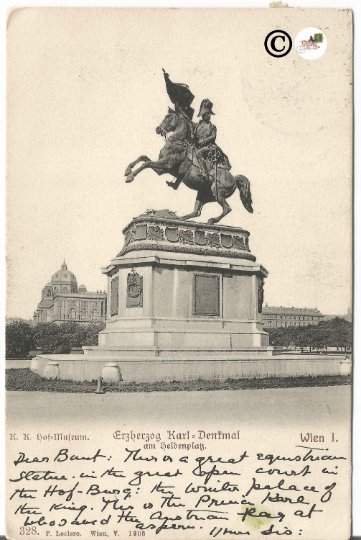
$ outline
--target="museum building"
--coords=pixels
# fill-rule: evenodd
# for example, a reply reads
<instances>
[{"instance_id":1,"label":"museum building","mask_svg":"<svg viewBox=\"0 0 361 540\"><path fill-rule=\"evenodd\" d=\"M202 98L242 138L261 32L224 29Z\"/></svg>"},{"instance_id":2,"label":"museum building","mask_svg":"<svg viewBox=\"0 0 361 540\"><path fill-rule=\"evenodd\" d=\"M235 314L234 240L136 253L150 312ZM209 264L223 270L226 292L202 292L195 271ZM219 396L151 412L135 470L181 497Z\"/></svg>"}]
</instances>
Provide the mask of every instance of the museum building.
<instances>
[{"instance_id":1,"label":"museum building","mask_svg":"<svg viewBox=\"0 0 361 540\"><path fill-rule=\"evenodd\" d=\"M271 328L295 326L317 325L320 321L325 320L325 316L317 309L313 308L301 308L293 307L273 306L269 306L266 304L263 309L262 314L262 319L264 328Z\"/></svg>"},{"instance_id":2,"label":"museum building","mask_svg":"<svg viewBox=\"0 0 361 540\"><path fill-rule=\"evenodd\" d=\"M84 284L78 287L75 275L69 271L64 260L60 269L54 273L50 281L42 290L42 297L33 316L34 324L50 322L59 323L70 321L85 323L98 323L106 320L106 292L102 291L92 292L88 292Z\"/></svg>"}]
</instances>

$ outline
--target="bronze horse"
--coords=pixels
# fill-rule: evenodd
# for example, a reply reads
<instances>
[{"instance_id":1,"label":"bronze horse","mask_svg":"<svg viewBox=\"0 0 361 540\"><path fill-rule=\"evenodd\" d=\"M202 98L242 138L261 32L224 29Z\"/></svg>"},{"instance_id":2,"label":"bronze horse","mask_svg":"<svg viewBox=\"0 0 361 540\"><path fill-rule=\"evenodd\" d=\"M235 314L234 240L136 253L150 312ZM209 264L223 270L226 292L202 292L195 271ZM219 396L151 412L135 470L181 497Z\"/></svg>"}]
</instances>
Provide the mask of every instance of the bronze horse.
<instances>
[{"instance_id":1,"label":"bronze horse","mask_svg":"<svg viewBox=\"0 0 361 540\"><path fill-rule=\"evenodd\" d=\"M241 175L233 176L227 168L220 166L212 169L209 174L210 182L200 176L200 170L193 152L191 144L193 129L192 122L184 115L169 109L168 113L160 125L156 128L156 132L165 137L166 142L159 155L158 161L153 161L145 155L141 155L125 169L126 182L132 182L137 175L145 169L151 168L159 175L168 173L176 178L176 182L167 182L167 184L176 189L182 181L189 188L197 191L197 196L193 212L181 217L182 220L200 216L204 204L217 201L222 206L222 213L217 217L208 220L208 224L213 224L218 222L232 210L226 200L235 192L238 187L241 200L244 206L249 212L253 213L249 179ZM133 167L143 161L142 165L133 171Z\"/></svg>"}]
</instances>

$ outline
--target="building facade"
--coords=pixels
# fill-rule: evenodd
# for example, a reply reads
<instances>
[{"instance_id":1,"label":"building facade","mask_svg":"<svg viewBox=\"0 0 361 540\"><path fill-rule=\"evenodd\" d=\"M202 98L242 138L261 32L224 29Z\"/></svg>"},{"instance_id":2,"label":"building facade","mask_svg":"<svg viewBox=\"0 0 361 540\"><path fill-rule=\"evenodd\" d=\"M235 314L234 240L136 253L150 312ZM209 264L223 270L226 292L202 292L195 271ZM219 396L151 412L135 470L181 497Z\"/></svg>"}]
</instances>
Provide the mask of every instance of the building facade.
<instances>
[{"instance_id":1,"label":"building facade","mask_svg":"<svg viewBox=\"0 0 361 540\"><path fill-rule=\"evenodd\" d=\"M98 323L106 320L106 294L104 291L88 292L84 284L78 287L75 275L69 271L64 260L60 269L54 273L49 283L43 287L41 300L34 313L33 320L35 324L49 322L60 323L71 321L85 323Z\"/></svg>"},{"instance_id":2,"label":"building facade","mask_svg":"<svg viewBox=\"0 0 361 540\"><path fill-rule=\"evenodd\" d=\"M267 303L263 309L262 318L264 328L271 328L295 326L317 325L320 321L326 319L318 309L306 308L301 308L277 306L268 306Z\"/></svg>"}]
</instances>

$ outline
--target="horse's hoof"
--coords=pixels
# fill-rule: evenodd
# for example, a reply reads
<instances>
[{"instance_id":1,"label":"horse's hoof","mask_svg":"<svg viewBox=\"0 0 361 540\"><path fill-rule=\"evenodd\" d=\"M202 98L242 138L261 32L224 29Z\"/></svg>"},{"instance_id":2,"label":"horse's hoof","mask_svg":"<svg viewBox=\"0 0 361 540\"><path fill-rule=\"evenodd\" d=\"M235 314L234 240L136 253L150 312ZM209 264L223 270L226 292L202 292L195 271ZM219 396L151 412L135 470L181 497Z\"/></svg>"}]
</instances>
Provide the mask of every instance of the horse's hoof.
<instances>
[{"instance_id":1,"label":"horse's hoof","mask_svg":"<svg viewBox=\"0 0 361 540\"><path fill-rule=\"evenodd\" d=\"M127 167L125 171L124 176L129 176L131 173L131 168L129 167Z\"/></svg>"},{"instance_id":2,"label":"horse's hoof","mask_svg":"<svg viewBox=\"0 0 361 540\"><path fill-rule=\"evenodd\" d=\"M129 174L126 179L125 182L128 183L132 182L134 180L134 176L133 174Z\"/></svg>"},{"instance_id":3,"label":"horse's hoof","mask_svg":"<svg viewBox=\"0 0 361 540\"><path fill-rule=\"evenodd\" d=\"M214 225L219 221L216 219L212 218L207 221L207 225Z\"/></svg>"}]
</instances>

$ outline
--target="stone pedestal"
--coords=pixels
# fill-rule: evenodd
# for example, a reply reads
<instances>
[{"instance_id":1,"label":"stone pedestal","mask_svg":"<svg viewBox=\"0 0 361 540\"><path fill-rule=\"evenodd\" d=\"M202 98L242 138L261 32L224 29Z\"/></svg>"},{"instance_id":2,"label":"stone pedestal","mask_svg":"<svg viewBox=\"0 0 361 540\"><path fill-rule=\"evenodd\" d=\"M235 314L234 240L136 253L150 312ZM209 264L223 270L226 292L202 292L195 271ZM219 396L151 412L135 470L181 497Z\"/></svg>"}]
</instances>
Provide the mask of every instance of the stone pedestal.
<instances>
[{"instance_id":1,"label":"stone pedestal","mask_svg":"<svg viewBox=\"0 0 361 540\"><path fill-rule=\"evenodd\" d=\"M291 355L274 356L261 322L264 279L268 276L265 268L257 262L249 247L249 233L239 228L204 224L180 220L169 211L147 213L134 219L123 231L125 239L123 248L103 271L108 277L107 316L106 327L99 335L99 345L95 347L83 347L84 355L42 355L33 360L31 368L44 377L48 361L58 362L61 379L96 381L102 375L110 382L118 383L120 379L125 382L168 381L186 379L208 379L286 377L340 375L340 361L338 357ZM348 373L348 367L342 366L342 372Z\"/></svg>"},{"instance_id":2,"label":"stone pedestal","mask_svg":"<svg viewBox=\"0 0 361 540\"><path fill-rule=\"evenodd\" d=\"M84 347L84 356L90 359L102 357L119 361L123 359L135 361L156 358L160 360L226 360L257 357L271 354L267 334L262 330L261 315L263 296L263 282L268 273L256 260L249 247L249 233L239 228L204 224L179 220L170 214L149 213L134 219L124 230L125 241L123 249L104 270L108 277L107 323L105 329L99 333L99 347Z\"/></svg>"}]
</instances>

